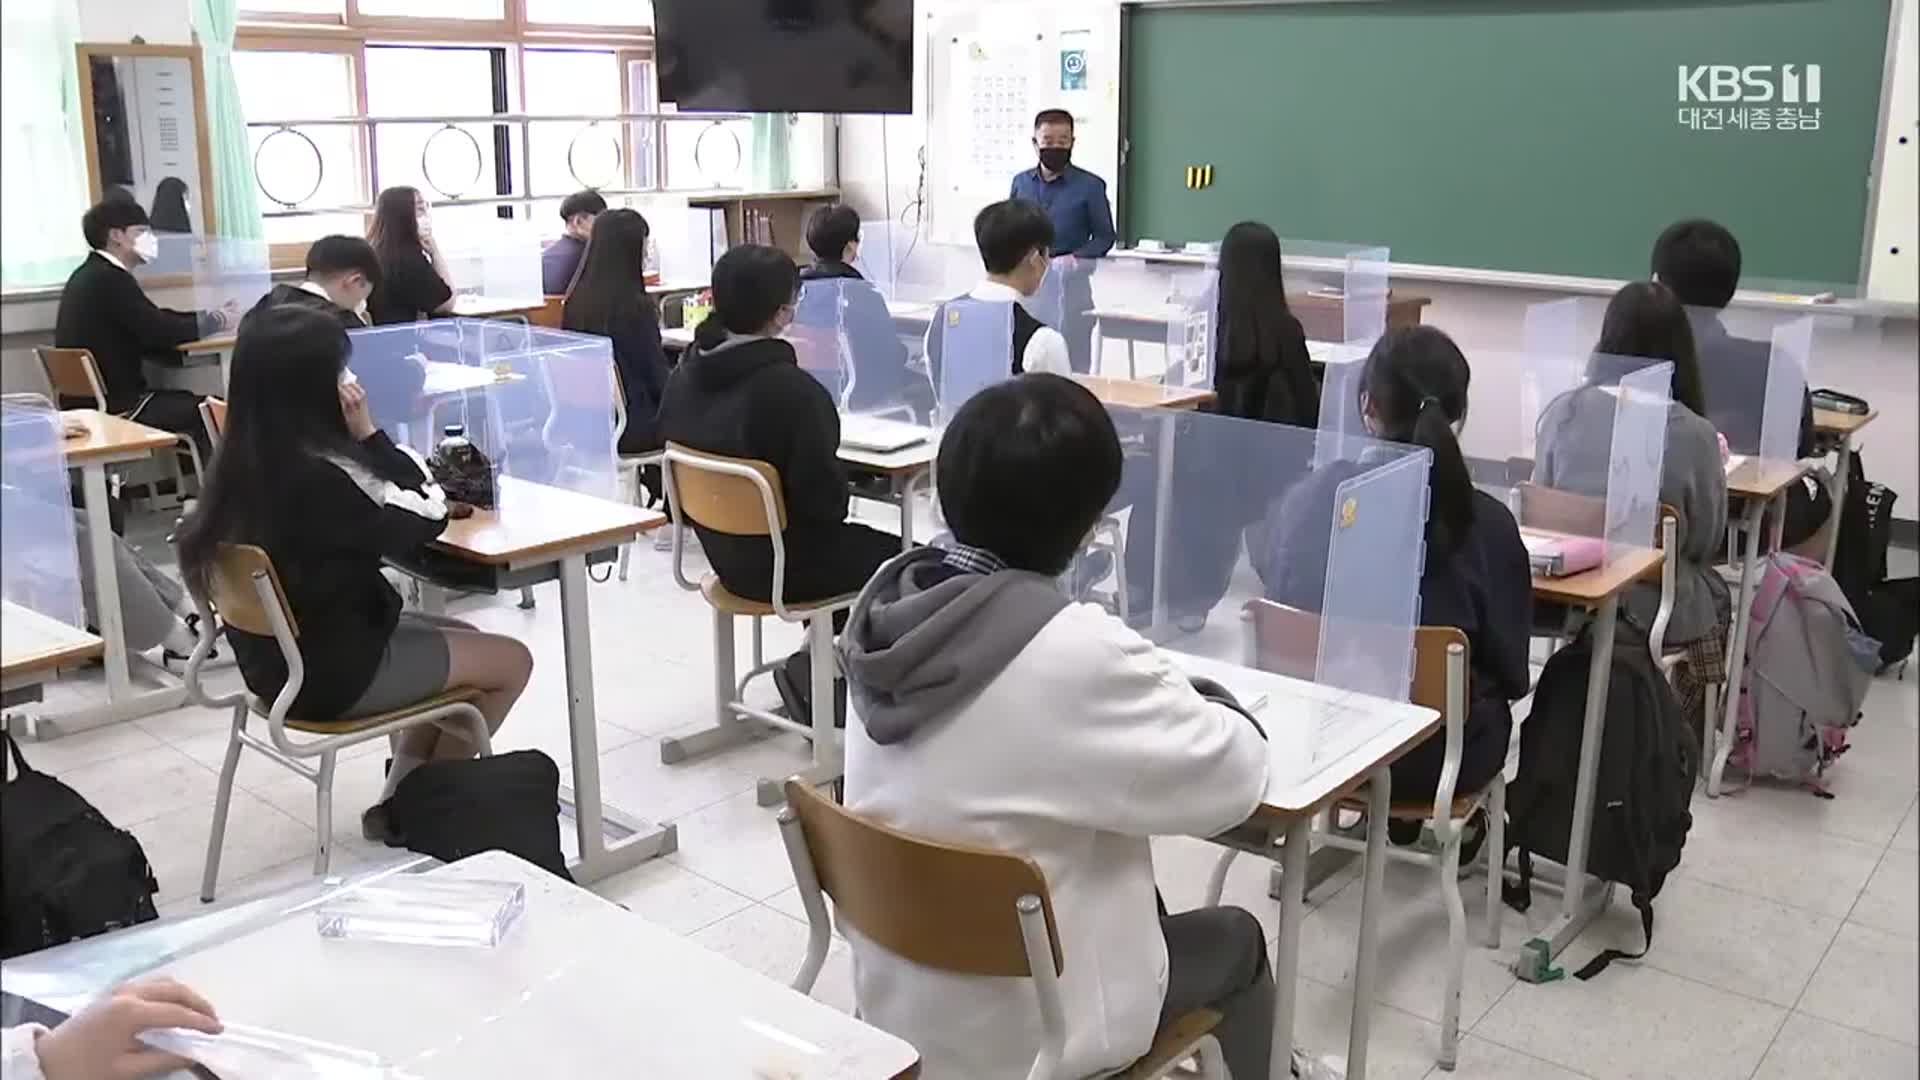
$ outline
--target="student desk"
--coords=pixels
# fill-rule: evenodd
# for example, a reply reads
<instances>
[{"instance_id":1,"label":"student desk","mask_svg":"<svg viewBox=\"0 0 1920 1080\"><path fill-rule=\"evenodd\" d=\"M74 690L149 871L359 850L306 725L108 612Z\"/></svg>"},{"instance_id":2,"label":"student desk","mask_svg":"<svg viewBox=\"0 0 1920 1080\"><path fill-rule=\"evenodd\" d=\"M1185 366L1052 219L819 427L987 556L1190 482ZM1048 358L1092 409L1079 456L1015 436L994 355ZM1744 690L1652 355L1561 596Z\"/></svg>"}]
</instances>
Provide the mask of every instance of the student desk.
<instances>
[{"instance_id":1,"label":"student desk","mask_svg":"<svg viewBox=\"0 0 1920 1080\"><path fill-rule=\"evenodd\" d=\"M1211 389L1172 387L1158 383L1091 375L1073 375L1073 380L1089 390L1102 404L1132 408L1162 408L1177 411L1191 411L1211 403L1216 395Z\"/></svg>"},{"instance_id":2,"label":"student desk","mask_svg":"<svg viewBox=\"0 0 1920 1080\"><path fill-rule=\"evenodd\" d=\"M39 688L60 670L99 656L103 650L103 640L90 633L10 601L0 601L0 704L13 705L39 700Z\"/></svg>"},{"instance_id":3,"label":"student desk","mask_svg":"<svg viewBox=\"0 0 1920 1080\"><path fill-rule=\"evenodd\" d=\"M1361 917L1357 939L1346 1077L1359 1080L1365 1076L1378 945L1377 921L1383 875L1392 763L1440 729L1443 720L1437 711L1408 703L1393 702L1217 660L1174 653L1174 664L1185 673L1215 679L1249 707L1267 731L1271 759L1268 789L1248 823L1212 839L1218 844L1279 861L1279 926L1274 969L1276 1000L1270 1078L1284 1080L1290 1076L1293 1024L1297 1000L1297 975L1313 817L1363 786L1368 790L1368 835L1363 877ZM1378 730L1353 748L1309 771L1298 768L1321 710L1331 706L1347 710ZM1225 859L1215 869L1208 894L1217 900L1225 883Z\"/></svg>"},{"instance_id":4,"label":"student desk","mask_svg":"<svg viewBox=\"0 0 1920 1080\"><path fill-rule=\"evenodd\" d=\"M497 509L476 511L470 518L452 521L432 547L490 571L497 589L520 588L559 579L574 787L561 789L562 804L575 818L579 855L570 868L576 879L588 884L677 849L675 826L657 827L602 805L601 799L587 582L588 554L608 552L667 521L661 513L512 477L500 477ZM610 845L605 834L609 824L619 837Z\"/></svg>"},{"instance_id":5,"label":"student desk","mask_svg":"<svg viewBox=\"0 0 1920 1080\"><path fill-rule=\"evenodd\" d=\"M1110 305L1096 305L1090 312L1093 321L1096 358L1106 337L1111 336L1127 344L1129 378L1136 375L1136 343L1143 342L1166 344L1168 324L1185 317L1183 309L1172 305L1133 308ZM1288 294L1289 309L1298 320L1308 341L1337 342L1345 341L1344 298L1307 292ZM1385 326L1390 329L1421 324L1422 309L1431 302L1428 297L1403 294L1389 294ZM1317 355L1313 358L1324 363L1327 358Z\"/></svg>"},{"instance_id":6,"label":"student desk","mask_svg":"<svg viewBox=\"0 0 1920 1080\"><path fill-rule=\"evenodd\" d=\"M1745 549L1739 555L1740 583L1734 601L1728 649L1728 666L1723 719L1707 757L1706 793L1718 798L1734 739L1747 641L1751 627L1751 600L1760 558L1762 516L1769 506L1774 507L1771 540L1774 550L1780 550L1784 523L1784 491L1804 475L1808 467L1797 461L1775 461L1736 455L1727 462L1726 471L1729 500L1743 500L1744 508L1739 527L1744 533ZM1837 499L1833 513L1839 514Z\"/></svg>"},{"instance_id":7,"label":"student desk","mask_svg":"<svg viewBox=\"0 0 1920 1080\"><path fill-rule=\"evenodd\" d=\"M1594 810L1596 776L1602 744L1620 595L1632 584L1659 571L1665 555L1658 549L1639 547L1614 548L1606 565L1559 578L1536 575L1531 579L1534 599L1591 609L1597 615L1583 719L1581 745L1561 909L1544 932L1523 942L1514 963L1515 975L1526 982L1542 982L1558 975L1551 963L1611 901L1612 883L1587 881L1586 862Z\"/></svg>"},{"instance_id":8,"label":"student desk","mask_svg":"<svg viewBox=\"0 0 1920 1080\"><path fill-rule=\"evenodd\" d=\"M186 688L168 673L130 654L125 641L119 585L116 574L106 475L108 466L141 460L177 445L176 435L95 410L63 410L63 422L84 425L85 433L65 439L63 450L68 468L81 472L84 514L88 529L96 616L103 646L109 700L106 704L56 718L64 733L148 715L176 707L186 700ZM159 683L156 688L135 692L132 670L137 659L143 673Z\"/></svg>"},{"instance_id":9,"label":"student desk","mask_svg":"<svg viewBox=\"0 0 1920 1080\"><path fill-rule=\"evenodd\" d=\"M511 297L498 297L472 293L454 296L447 316L462 318L510 318L516 316L527 318L545 309L545 296Z\"/></svg>"},{"instance_id":10,"label":"student desk","mask_svg":"<svg viewBox=\"0 0 1920 1080\"><path fill-rule=\"evenodd\" d=\"M694 338L694 329L685 327L674 327L661 329L661 336L663 347L669 351L682 352L693 344Z\"/></svg>"},{"instance_id":11,"label":"student desk","mask_svg":"<svg viewBox=\"0 0 1920 1080\"><path fill-rule=\"evenodd\" d=\"M1841 518L1854 452L1853 442L1855 434L1878 417L1878 410L1870 410L1863 415L1816 408L1813 412L1813 428L1817 442L1832 446L1837 454L1838 466L1831 487L1835 518L1824 557L1824 564L1831 572L1836 557Z\"/></svg>"},{"instance_id":12,"label":"student desk","mask_svg":"<svg viewBox=\"0 0 1920 1080\"><path fill-rule=\"evenodd\" d=\"M887 485L887 493L882 500L897 506L900 510L902 550L912 549L915 539L913 501L917 489L929 489L933 465L938 453L938 433L929 428L929 437L923 442L889 452L879 452L841 444L837 455L840 461L854 471L883 478Z\"/></svg>"}]
</instances>

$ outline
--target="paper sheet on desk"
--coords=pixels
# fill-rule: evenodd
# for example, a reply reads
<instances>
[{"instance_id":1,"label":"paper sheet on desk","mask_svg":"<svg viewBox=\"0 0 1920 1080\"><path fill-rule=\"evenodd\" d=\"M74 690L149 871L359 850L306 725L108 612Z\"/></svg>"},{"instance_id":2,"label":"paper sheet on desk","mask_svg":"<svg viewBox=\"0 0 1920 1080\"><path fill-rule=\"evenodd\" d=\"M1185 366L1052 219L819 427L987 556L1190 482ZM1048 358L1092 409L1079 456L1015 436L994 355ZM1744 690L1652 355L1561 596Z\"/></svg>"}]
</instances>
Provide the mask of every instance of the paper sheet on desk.
<instances>
[{"instance_id":1,"label":"paper sheet on desk","mask_svg":"<svg viewBox=\"0 0 1920 1080\"><path fill-rule=\"evenodd\" d=\"M1749 459L1748 455L1740 454L1731 454L1726 457L1724 464L1724 469L1728 476L1747 463Z\"/></svg>"}]
</instances>

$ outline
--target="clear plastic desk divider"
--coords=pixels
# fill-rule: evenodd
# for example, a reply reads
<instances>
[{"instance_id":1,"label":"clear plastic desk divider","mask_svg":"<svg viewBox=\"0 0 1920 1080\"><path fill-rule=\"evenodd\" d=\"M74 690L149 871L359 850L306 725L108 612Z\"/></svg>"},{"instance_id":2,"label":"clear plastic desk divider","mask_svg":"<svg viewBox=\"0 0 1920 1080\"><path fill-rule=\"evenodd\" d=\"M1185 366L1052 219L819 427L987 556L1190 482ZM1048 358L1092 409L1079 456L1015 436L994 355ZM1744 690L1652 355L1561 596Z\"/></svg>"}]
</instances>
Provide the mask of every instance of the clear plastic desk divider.
<instances>
[{"instance_id":1,"label":"clear plastic desk divider","mask_svg":"<svg viewBox=\"0 0 1920 1080\"><path fill-rule=\"evenodd\" d=\"M1628 550L1650 547L1655 536L1659 514L1661 476L1665 451L1673 366L1662 362L1624 374L1619 378L1607 481L1605 534L1607 563L1611 564Z\"/></svg>"},{"instance_id":2,"label":"clear plastic desk divider","mask_svg":"<svg viewBox=\"0 0 1920 1080\"><path fill-rule=\"evenodd\" d=\"M87 625L81 584L61 415L48 404L10 399L0 406L0 594L9 606L4 632L10 649L27 649L39 644L54 645L63 628L77 630Z\"/></svg>"},{"instance_id":3,"label":"clear plastic desk divider","mask_svg":"<svg viewBox=\"0 0 1920 1080\"><path fill-rule=\"evenodd\" d=\"M1012 303L959 298L938 309L940 324L930 332L940 334L937 360L931 353L928 360L935 374L941 425L947 424L973 394L1011 377Z\"/></svg>"},{"instance_id":4,"label":"clear plastic desk divider","mask_svg":"<svg viewBox=\"0 0 1920 1080\"><path fill-rule=\"evenodd\" d=\"M1171 387L1210 388L1213 384L1219 329L1216 324L1218 313L1217 273L1210 270L1185 270L1172 275L1170 300L1172 309L1166 328L1166 362L1164 385Z\"/></svg>"},{"instance_id":5,"label":"clear plastic desk divider","mask_svg":"<svg viewBox=\"0 0 1920 1080\"><path fill-rule=\"evenodd\" d=\"M794 349L798 364L827 390L837 407L843 407L849 387L849 374L843 362L841 343L844 282L838 278L802 281L795 307L795 318L784 336Z\"/></svg>"},{"instance_id":6,"label":"clear plastic desk divider","mask_svg":"<svg viewBox=\"0 0 1920 1080\"><path fill-rule=\"evenodd\" d=\"M1368 350L1385 333L1389 292L1390 250L1384 247L1356 249L1345 256L1344 302L1342 306L1343 324L1343 343Z\"/></svg>"},{"instance_id":7,"label":"clear plastic desk divider","mask_svg":"<svg viewBox=\"0 0 1920 1080\"><path fill-rule=\"evenodd\" d=\"M1790 463L1798 460L1800 428L1806 391L1806 379L1812 351L1814 319L1807 316L1773 327L1757 456L1765 462Z\"/></svg>"}]
</instances>

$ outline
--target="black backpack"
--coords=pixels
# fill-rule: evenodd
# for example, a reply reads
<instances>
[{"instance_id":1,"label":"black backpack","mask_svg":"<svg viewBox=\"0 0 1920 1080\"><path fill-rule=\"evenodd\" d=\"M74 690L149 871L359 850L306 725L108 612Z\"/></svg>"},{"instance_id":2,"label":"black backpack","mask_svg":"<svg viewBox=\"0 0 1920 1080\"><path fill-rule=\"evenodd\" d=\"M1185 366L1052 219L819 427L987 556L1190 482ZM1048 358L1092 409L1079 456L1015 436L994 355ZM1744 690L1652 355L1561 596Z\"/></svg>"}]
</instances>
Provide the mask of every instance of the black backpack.
<instances>
[{"instance_id":1,"label":"black backpack","mask_svg":"<svg viewBox=\"0 0 1920 1080\"><path fill-rule=\"evenodd\" d=\"M158 918L153 898L159 887L141 846L131 834L114 826L77 792L51 776L30 768L10 734L1 734L18 774L0 787L0 956L12 957Z\"/></svg>"},{"instance_id":2,"label":"black backpack","mask_svg":"<svg viewBox=\"0 0 1920 1080\"><path fill-rule=\"evenodd\" d=\"M420 765L402 779L387 804L390 827L401 847L449 862L488 850L504 850L571 882L559 842L558 813L559 770L551 758L538 750L525 750L465 760L437 761Z\"/></svg>"},{"instance_id":3,"label":"black backpack","mask_svg":"<svg viewBox=\"0 0 1920 1080\"><path fill-rule=\"evenodd\" d=\"M1682 716L1675 696L1650 655L1647 634L1622 613L1617 623L1586 870L1600 879L1628 885L1650 948L1653 930L1652 901L1678 863L1692 820L1689 808L1701 754L1696 735ZM1507 841L1519 850L1520 884L1507 890L1507 903L1523 912L1530 903L1531 855L1565 864L1571 830L1593 637L1591 624L1574 642L1548 659L1535 691L1531 714L1522 727L1519 770L1507 794ZM1645 948L1635 955L1606 949L1575 975L1588 979L1617 959L1644 956Z\"/></svg>"},{"instance_id":4,"label":"black backpack","mask_svg":"<svg viewBox=\"0 0 1920 1080\"><path fill-rule=\"evenodd\" d=\"M1920 632L1920 613L1915 612L1920 589L1914 578L1887 579L1887 562L1896 493L1883 485L1868 482L1858 453L1851 455L1848 480L1839 526L1840 532L1832 574L1853 607L1864 633L1881 643L1879 659L1882 672L1902 663L1911 653L1916 632Z\"/></svg>"}]
</instances>

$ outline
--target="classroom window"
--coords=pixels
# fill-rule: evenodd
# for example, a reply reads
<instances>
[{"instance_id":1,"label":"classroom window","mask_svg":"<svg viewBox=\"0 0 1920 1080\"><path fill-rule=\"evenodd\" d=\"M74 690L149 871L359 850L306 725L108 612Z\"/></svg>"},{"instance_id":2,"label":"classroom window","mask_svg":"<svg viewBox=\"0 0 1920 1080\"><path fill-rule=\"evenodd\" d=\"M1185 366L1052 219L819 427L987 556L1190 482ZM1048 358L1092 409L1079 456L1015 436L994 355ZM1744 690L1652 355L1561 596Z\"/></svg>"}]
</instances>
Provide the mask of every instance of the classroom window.
<instances>
[{"instance_id":1,"label":"classroom window","mask_svg":"<svg viewBox=\"0 0 1920 1080\"><path fill-rule=\"evenodd\" d=\"M234 70L247 120L256 196L264 212L355 206L367 203L362 133L358 126L292 123L284 127L262 127L259 122L313 120L356 115L354 58L348 53L267 50L234 52ZM296 217L268 216L264 223L268 241L280 243L307 240L333 232L359 233L361 217L357 211Z\"/></svg>"},{"instance_id":2,"label":"classroom window","mask_svg":"<svg viewBox=\"0 0 1920 1080\"><path fill-rule=\"evenodd\" d=\"M431 46L370 46L366 49L368 114L375 117L471 117L506 111L505 49L497 47ZM419 123L381 123L375 130L379 189L405 185L419 189L429 201L482 198L511 193L511 186L501 169L510 159L506 126L470 121L454 124L425 120ZM436 227L498 216L493 206L445 207L435 211Z\"/></svg>"},{"instance_id":3,"label":"classroom window","mask_svg":"<svg viewBox=\"0 0 1920 1080\"><path fill-rule=\"evenodd\" d=\"M524 0L524 19L525 23L582 26L620 26L641 27L652 26L653 10L650 0Z\"/></svg>"},{"instance_id":4,"label":"classroom window","mask_svg":"<svg viewBox=\"0 0 1920 1080\"><path fill-rule=\"evenodd\" d=\"M358 10L361 15L375 17L399 17L428 20L503 20L506 16L504 0L359 0Z\"/></svg>"},{"instance_id":5,"label":"classroom window","mask_svg":"<svg viewBox=\"0 0 1920 1080\"><path fill-rule=\"evenodd\" d=\"M240 0L240 17L242 21L272 21L289 16L332 16L344 22L345 8L343 0Z\"/></svg>"},{"instance_id":6,"label":"classroom window","mask_svg":"<svg viewBox=\"0 0 1920 1080\"><path fill-rule=\"evenodd\" d=\"M568 194L582 188L615 188L628 186L623 167L623 125L614 122L593 124L575 120L529 123L528 127L528 161L523 165L529 178L528 193L536 196ZM527 49L523 57L523 109L529 115L604 116L622 112L619 60L611 50Z\"/></svg>"}]
</instances>

